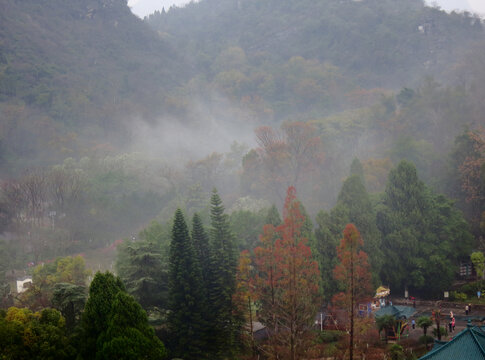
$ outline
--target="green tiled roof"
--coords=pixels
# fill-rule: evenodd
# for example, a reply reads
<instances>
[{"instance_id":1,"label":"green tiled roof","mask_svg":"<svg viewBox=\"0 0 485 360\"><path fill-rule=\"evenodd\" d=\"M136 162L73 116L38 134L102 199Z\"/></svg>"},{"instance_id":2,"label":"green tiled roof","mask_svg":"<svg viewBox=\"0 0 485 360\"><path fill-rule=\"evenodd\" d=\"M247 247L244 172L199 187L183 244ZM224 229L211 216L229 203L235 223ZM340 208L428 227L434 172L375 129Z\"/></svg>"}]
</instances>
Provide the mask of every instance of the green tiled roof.
<instances>
[{"instance_id":1,"label":"green tiled roof","mask_svg":"<svg viewBox=\"0 0 485 360\"><path fill-rule=\"evenodd\" d=\"M457 360L461 359L466 360L485 360L485 333L482 328L469 326L454 337L453 339L446 343L441 342L436 344L430 352L419 359L420 360Z\"/></svg>"},{"instance_id":2,"label":"green tiled roof","mask_svg":"<svg viewBox=\"0 0 485 360\"><path fill-rule=\"evenodd\" d=\"M416 309L412 307L392 305L388 306L386 306L380 309L375 313L375 317L379 317L385 315L393 315L396 319L409 318L416 312Z\"/></svg>"}]
</instances>

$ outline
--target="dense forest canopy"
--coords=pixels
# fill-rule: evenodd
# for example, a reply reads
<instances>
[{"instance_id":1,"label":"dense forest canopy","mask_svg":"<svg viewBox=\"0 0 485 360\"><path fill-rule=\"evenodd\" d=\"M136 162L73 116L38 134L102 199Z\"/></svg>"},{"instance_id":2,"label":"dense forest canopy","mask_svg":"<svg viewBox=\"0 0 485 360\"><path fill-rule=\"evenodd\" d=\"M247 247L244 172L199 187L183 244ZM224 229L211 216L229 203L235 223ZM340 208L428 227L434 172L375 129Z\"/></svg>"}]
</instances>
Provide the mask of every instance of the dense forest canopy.
<instances>
[{"instance_id":1,"label":"dense forest canopy","mask_svg":"<svg viewBox=\"0 0 485 360\"><path fill-rule=\"evenodd\" d=\"M485 252L485 71L485 21L472 13L444 12L420 1L376 0L204 0L155 12L143 20L132 14L125 0L37 1L0 0L0 306L8 310L0 313L0 347L24 357L39 356L39 342L25 342L20 333L35 332L38 339L52 337L51 350L60 358L118 357L122 351L133 358L173 356L215 359L250 354L297 359L308 346L315 358L322 354L307 329L321 304L346 304L347 311L355 306L353 278L346 271L355 268L366 289L357 300L366 301L372 289L385 282L397 294L406 289L419 296L432 299L455 285L460 265ZM259 310L257 319L273 333L267 343L257 345L247 325ZM32 287L18 295L12 286L19 275L32 275ZM300 329L305 339L290 331L291 341L277 333L280 327ZM285 310L296 306L305 309L287 319ZM295 292L308 291L306 301L296 302ZM466 297L470 288L456 296ZM370 324L357 321L366 330Z\"/></svg>"}]
</instances>

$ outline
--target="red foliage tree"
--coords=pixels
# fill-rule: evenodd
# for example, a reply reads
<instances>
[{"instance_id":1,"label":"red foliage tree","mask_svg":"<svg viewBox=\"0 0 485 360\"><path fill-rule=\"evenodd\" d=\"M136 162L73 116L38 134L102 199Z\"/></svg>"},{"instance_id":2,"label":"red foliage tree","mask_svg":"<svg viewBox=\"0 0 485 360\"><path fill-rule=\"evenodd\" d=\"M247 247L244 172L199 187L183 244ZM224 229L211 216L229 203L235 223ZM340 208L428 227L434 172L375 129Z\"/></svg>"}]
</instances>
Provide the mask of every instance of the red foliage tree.
<instances>
[{"instance_id":1,"label":"red foliage tree","mask_svg":"<svg viewBox=\"0 0 485 360\"><path fill-rule=\"evenodd\" d=\"M312 258L310 249L306 238L302 236L302 228L305 219L301 212L299 200L297 201L294 187L289 187L285 203L283 223L275 229L272 225L266 225L261 240L262 246L255 249L255 263L257 271L255 278L255 288L258 298L261 302L260 321L270 328L270 355L274 357L294 360L302 358L310 345L309 331L314 322L314 318L319 305L319 276L318 265Z\"/></svg>"},{"instance_id":2,"label":"red foliage tree","mask_svg":"<svg viewBox=\"0 0 485 360\"><path fill-rule=\"evenodd\" d=\"M236 277L236 290L233 296L233 300L235 316L241 323L240 341L242 346L245 348L251 348L254 356L255 344L253 334L253 325L255 308L253 303L255 299L254 290L254 285L252 279L252 270L251 259L249 251L245 250L240 253L240 254Z\"/></svg>"},{"instance_id":3,"label":"red foliage tree","mask_svg":"<svg viewBox=\"0 0 485 360\"><path fill-rule=\"evenodd\" d=\"M350 337L350 342L349 346L350 354L350 359L353 359L355 324L355 316L358 304L362 302L366 302L372 297L371 273L367 254L360 249L363 247L363 239L354 224L347 224L343 232L343 237L340 244L337 248L337 255L339 262L334 269L334 277L340 284L344 290L334 296L332 301L336 307L344 310L348 315L348 329Z\"/></svg>"}]
</instances>

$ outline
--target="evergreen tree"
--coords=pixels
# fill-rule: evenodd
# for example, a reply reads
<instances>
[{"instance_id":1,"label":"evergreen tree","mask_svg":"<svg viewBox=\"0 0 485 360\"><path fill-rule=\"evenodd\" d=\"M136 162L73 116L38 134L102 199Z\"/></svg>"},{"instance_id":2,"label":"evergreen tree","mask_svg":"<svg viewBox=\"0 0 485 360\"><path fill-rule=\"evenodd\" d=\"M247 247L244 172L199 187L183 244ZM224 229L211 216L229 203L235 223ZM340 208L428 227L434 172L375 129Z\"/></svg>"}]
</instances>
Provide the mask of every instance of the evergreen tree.
<instances>
[{"instance_id":1,"label":"evergreen tree","mask_svg":"<svg viewBox=\"0 0 485 360\"><path fill-rule=\"evenodd\" d=\"M89 359L95 359L97 352L101 350L102 344L97 340L107 330L109 317L111 313L111 306L116 296L120 291L124 291L124 287L122 281L109 272L103 273L97 272L94 277L89 289L89 297L86 304L82 318L82 339L81 352L84 358Z\"/></svg>"},{"instance_id":2,"label":"evergreen tree","mask_svg":"<svg viewBox=\"0 0 485 360\"><path fill-rule=\"evenodd\" d=\"M86 288L87 287L78 285L66 283L57 283L54 287L52 303L62 314L66 320L66 329L70 332L72 331L77 323L84 308L87 299Z\"/></svg>"},{"instance_id":3,"label":"evergreen tree","mask_svg":"<svg viewBox=\"0 0 485 360\"><path fill-rule=\"evenodd\" d=\"M358 158L354 158L354 159L351 164L350 169L350 176L355 175L359 176L364 183L364 170L362 164Z\"/></svg>"},{"instance_id":4,"label":"evergreen tree","mask_svg":"<svg viewBox=\"0 0 485 360\"><path fill-rule=\"evenodd\" d=\"M201 269L204 286L203 288L207 289L209 280L208 276L210 269L210 251L209 238L205 230L201 218L196 212L193 217L192 224L192 239L196 256L198 260Z\"/></svg>"},{"instance_id":5,"label":"evergreen tree","mask_svg":"<svg viewBox=\"0 0 485 360\"><path fill-rule=\"evenodd\" d=\"M179 208L176 212L172 232L172 240L170 248L169 265L169 309L168 324L171 337L171 348L173 355L190 359L203 358L204 344L202 339L206 329L204 325L204 300L202 294L201 272L197 258L182 211Z\"/></svg>"},{"instance_id":6,"label":"evergreen tree","mask_svg":"<svg viewBox=\"0 0 485 360\"><path fill-rule=\"evenodd\" d=\"M322 284L325 297L328 299L338 290L338 286L333 278L332 273L333 269L336 265L336 248L344 228L348 223L352 223L361 230L361 234L364 241L364 251L369 255L373 278L374 285L378 285L380 271L383 261L383 256L381 248L381 235L377 227L375 211L373 207L360 175L354 174L346 179L339 194L336 206L331 210L330 214L321 211L317 216L317 228L315 232L315 241L311 243L314 252L318 260L322 276ZM355 159L353 165L354 171L358 170Z\"/></svg>"},{"instance_id":7,"label":"evergreen tree","mask_svg":"<svg viewBox=\"0 0 485 360\"><path fill-rule=\"evenodd\" d=\"M220 198L215 188L211 197L211 206L210 210L211 224L210 234L211 246L211 263L209 295L209 312L211 315L212 337L211 342L215 347L215 356L219 358L225 358L230 357L234 350L233 344L235 336L236 328L233 320L232 311L232 298L235 291L235 279L237 263L237 256L233 240L233 235L230 229L228 216L224 212L224 207Z\"/></svg>"},{"instance_id":8,"label":"evergreen tree","mask_svg":"<svg viewBox=\"0 0 485 360\"><path fill-rule=\"evenodd\" d=\"M118 249L118 255L116 265L116 269L119 276L122 280L128 293L134 296L137 301L145 309L154 306L166 308L168 292L167 286L168 278L168 269L164 263L160 246L156 242L144 240L135 242L125 241Z\"/></svg>"},{"instance_id":9,"label":"evergreen tree","mask_svg":"<svg viewBox=\"0 0 485 360\"><path fill-rule=\"evenodd\" d=\"M336 249L339 243L339 239L336 235L345 225L346 217L338 213L341 208L334 208L330 214L324 211L320 211L317 215L316 219L317 227L315 230L315 241L310 244L314 258L318 262L321 275L321 290L325 299L329 301L338 290L338 285L332 274L337 262L337 256Z\"/></svg>"},{"instance_id":10,"label":"evergreen tree","mask_svg":"<svg viewBox=\"0 0 485 360\"><path fill-rule=\"evenodd\" d=\"M278 210L274 204L273 204L269 210L265 220L265 224L270 224L276 227L280 225L282 221L279 213Z\"/></svg>"},{"instance_id":11,"label":"evergreen tree","mask_svg":"<svg viewBox=\"0 0 485 360\"><path fill-rule=\"evenodd\" d=\"M383 261L383 255L381 249L381 236L376 224L376 214L364 185L363 178L359 175L352 175L344 181L342 188L339 194L337 204L345 208L347 213L349 223L353 223L359 230L361 235L364 240L364 246L363 250L369 255L370 264L373 272L374 285L378 285L379 279L379 275Z\"/></svg>"},{"instance_id":12,"label":"evergreen tree","mask_svg":"<svg viewBox=\"0 0 485 360\"><path fill-rule=\"evenodd\" d=\"M384 281L397 291L402 292L406 287L411 291L417 292L423 296L436 296L451 285L460 258L469 254L472 244L472 237L461 213L456 209L451 201L442 195L433 194L418 177L416 169L412 163L402 161L397 167L390 172L387 186L382 202L379 206L377 214L377 225L382 234L382 242L385 262L382 268L381 275Z\"/></svg>"},{"instance_id":13,"label":"evergreen tree","mask_svg":"<svg viewBox=\"0 0 485 360\"><path fill-rule=\"evenodd\" d=\"M115 297L112 305L106 332L101 336L100 343L102 347L100 352L97 354L97 358L109 360L111 359L130 360L146 359L155 360L163 359L166 355L166 351L164 345L156 336L153 329L149 326L147 316L145 312L133 297L124 292L119 292Z\"/></svg>"}]
</instances>

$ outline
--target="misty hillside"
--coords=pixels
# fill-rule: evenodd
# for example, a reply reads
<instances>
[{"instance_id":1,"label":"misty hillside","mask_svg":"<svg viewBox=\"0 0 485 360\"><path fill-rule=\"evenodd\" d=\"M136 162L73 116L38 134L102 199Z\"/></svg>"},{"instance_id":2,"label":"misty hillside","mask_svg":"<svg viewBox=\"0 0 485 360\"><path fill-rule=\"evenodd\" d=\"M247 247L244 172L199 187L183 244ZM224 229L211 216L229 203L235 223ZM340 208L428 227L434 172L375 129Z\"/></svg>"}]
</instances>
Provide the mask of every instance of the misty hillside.
<instances>
[{"instance_id":1,"label":"misty hillside","mask_svg":"<svg viewBox=\"0 0 485 360\"><path fill-rule=\"evenodd\" d=\"M176 72L178 60L173 49L160 39L132 14L124 1L102 0L67 1L51 1L39 3L38 1L16 1L2 0L0 4L2 25L0 29L2 74L0 92L2 99L18 97L30 104L45 108L54 107L61 101L74 102L62 96L66 91L74 96L85 96L90 104L101 105L108 98L118 97L120 102L128 98L134 101L143 101L144 97L154 92L161 92L178 81ZM61 109L52 109L51 113L62 121L68 121Z\"/></svg>"},{"instance_id":2,"label":"misty hillside","mask_svg":"<svg viewBox=\"0 0 485 360\"><path fill-rule=\"evenodd\" d=\"M188 4L182 8L171 8L168 12L156 13L148 17L149 24L169 40L184 47L186 58L209 76L214 74L214 61L221 52L228 48L236 46L242 48L250 64L260 67L264 64L278 65L296 56L338 66L343 75L352 77L352 81L361 86L370 87L400 87L404 85L414 85L422 75L441 75L456 58L457 54L468 48L473 41L483 38L483 28L479 19L469 14L446 13L435 8L425 7L421 0L404 1L394 0L367 0L359 1L345 0L302 0L298 1L280 0L205 0Z\"/></svg>"},{"instance_id":3,"label":"misty hillside","mask_svg":"<svg viewBox=\"0 0 485 360\"><path fill-rule=\"evenodd\" d=\"M485 288L481 272L485 263L485 20L468 13L448 13L424 5L422 0L195 0L183 8L171 7L141 20L131 13L126 0L0 0L0 359L220 359L293 359L352 358L373 359L402 358L423 355L428 347L416 335L391 348L383 338L399 327L404 338L406 324L357 316L383 283L394 295L441 301L446 291L456 311L467 303L485 309L485 297L477 299L476 290ZM323 333L323 313L326 325L340 324L331 332ZM426 302L419 314L430 314L430 302ZM255 320L267 328L255 332ZM440 312L433 313L439 327Z\"/></svg>"},{"instance_id":4,"label":"misty hillside","mask_svg":"<svg viewBox=\"0 0 485 360\"><path fill-rule=\"evenodd\" d=\"M168 90L181 81L183 67L177 53L167 42L163 41L145 24L130 12L125 1L103 0L61 1L24 1L0 0L0 103L0 111L3 121L1 139L3 152L2 158L30 157L57 137L65 135L67 131L84 131L88 127L93 127L88 132L92 138L96 133L105 136L121 125L122 118L130 114L153 116L160 111L160 105ZM33 131L37 127L43 127L50 137L46 139ZM25 141L18 142L19 137ZM44 145L38 142L44 140Z\"/></svg>"},{"instance_id":5,"label":"misty hillside","mask_svg":"<svg viewBox=\"0 0 485 360\"><path fill-rule=\"evenodd\" d=\"M331 0L309 1L261 1L205 0L151 15L145 23L131 13L125 1L95 0L49 2L0 0L0 111L3 123L0 135L0 167L7 169L32 167L62 159L105 143L109 146L130 143L133 139L128 125L137 117L153 123L166 116L164 122L205 124L209 119L248 123L253 128L262 123L273 124L286 120L309 120L372 104L388 91L418 85L424 75L433 75L440 80L454 66L458 55L483 36L482 22L468 14L450 14L424 6L420 1L339 1ZM203 104L203 113L194 110L195 104Z\"/></svg>"}]
</instances>

